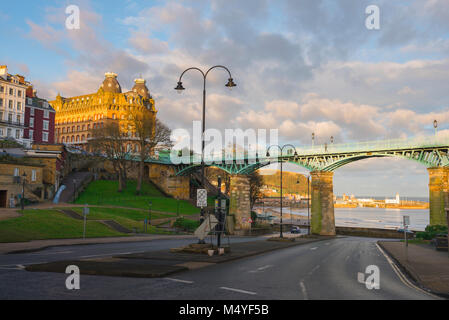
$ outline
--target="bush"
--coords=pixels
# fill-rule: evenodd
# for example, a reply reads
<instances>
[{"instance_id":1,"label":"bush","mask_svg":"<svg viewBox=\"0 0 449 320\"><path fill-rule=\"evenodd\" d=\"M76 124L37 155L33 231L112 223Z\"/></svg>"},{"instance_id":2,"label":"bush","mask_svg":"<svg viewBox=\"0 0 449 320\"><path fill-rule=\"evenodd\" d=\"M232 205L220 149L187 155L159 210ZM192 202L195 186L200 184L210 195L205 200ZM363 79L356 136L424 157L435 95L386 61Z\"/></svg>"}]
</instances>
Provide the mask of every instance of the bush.
<instances>
[{"instance_id":1,"label":"bush","mask_svg":"<svg viewBox=\"0 0 449 320\"><path fill-rule=\"evenodd\" d=\"M257 213L253 211L251 211L251 219L253 224L255 224L257 219Z\"/></svg>"},{"instance_id":2,"label":"bush","mask_svg":"<svg viewBox=\"0 0 449 320\"><path fill-rule=\"evenodd\" d=\"M193 232L198 228L200 224L199 221L186 219L184 218L179 218L174 222L173 226L182 230L189 232Z\"/></svg>"},{"instance_id":3,"label":"bush","mask_svg":"<svg viewBox=\"0 0 449 320\"><path fill-rule=\"evenodd\" d=\"M424 232L417 232L416 234L416 238L419 239L428 240L432 240L437 234L442 233L448 233L448 227L443 225L428 225L425 230Z\"/></svg>"}]
</instances>

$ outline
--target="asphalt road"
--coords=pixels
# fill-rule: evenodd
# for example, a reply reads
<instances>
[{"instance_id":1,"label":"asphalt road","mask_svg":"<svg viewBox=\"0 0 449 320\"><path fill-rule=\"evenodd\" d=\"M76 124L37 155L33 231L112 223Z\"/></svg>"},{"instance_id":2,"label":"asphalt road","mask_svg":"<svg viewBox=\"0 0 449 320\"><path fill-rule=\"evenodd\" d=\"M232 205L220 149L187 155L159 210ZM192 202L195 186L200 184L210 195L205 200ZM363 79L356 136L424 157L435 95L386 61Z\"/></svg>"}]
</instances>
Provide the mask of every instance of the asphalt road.
<instances>
[{"instance_id":1,"label":"asphalt road","mask_svg":"<svg viewBox=\"0 0 449 320\"><path fill-rule=\"evenodd\" d=\"M190 240L160 240L142 243L129 243L51 248L40 252L16 255L0 255L0 299L186 299L190 300L225 299L300 299L433 299L434 297L414 288L407 286L396 273L376 245L377 239L346 237L306 244L251 257L176 274L169 278L143 279L81 275L81 290L70 291L65 288L66 274L26 272L18 265L67 259L114 255L120 253L136 252L168 248L192 242ZM358 281L358 272L364 272L368 265L378 266L380 273L380 289L368 289L365 284ZM256 239L240 238L232 241L248 241Z\"/></svg>"}]
</instances>

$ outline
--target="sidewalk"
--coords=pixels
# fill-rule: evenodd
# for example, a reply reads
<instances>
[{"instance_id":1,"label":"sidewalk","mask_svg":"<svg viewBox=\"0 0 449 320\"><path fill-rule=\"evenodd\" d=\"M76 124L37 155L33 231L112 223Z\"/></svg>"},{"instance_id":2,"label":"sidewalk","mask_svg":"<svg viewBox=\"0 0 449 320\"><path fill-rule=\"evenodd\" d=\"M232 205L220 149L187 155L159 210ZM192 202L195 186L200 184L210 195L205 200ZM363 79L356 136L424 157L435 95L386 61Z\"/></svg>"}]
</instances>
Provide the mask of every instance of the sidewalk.
<instances>
[{"instance_id":1,"label":"sidewalk","mask_svg":"<svg viewBox=\"0 0 449 320\"><path fill-rule=\"evenodd\" d=\"M437 251L433 248L420 245L409 244L408 249L408 259L407 257L403 242L383 241L379 241L378 244L393 257L400 266L418 283L423 287L428 289L434 293L449 297L449 256L447 252L441 251Z\"/></svg>"},{"instance_id":2,"label":"sidewalk","mask_svg":"<svg viewBox=\"0 0 449 320\"><path fill-rule=\"evenodd\" d=\"M49 247L91 244L121 243L124 242L139 242L155 240L184 239L195 239L196 237L192 235L146 235L144 236L114 237L98 238L76 239L61 239L39 240L34 240L29 242L7 243L0 243L0 254L29 252L41 250Z\"/></svg>"}]
</instances>

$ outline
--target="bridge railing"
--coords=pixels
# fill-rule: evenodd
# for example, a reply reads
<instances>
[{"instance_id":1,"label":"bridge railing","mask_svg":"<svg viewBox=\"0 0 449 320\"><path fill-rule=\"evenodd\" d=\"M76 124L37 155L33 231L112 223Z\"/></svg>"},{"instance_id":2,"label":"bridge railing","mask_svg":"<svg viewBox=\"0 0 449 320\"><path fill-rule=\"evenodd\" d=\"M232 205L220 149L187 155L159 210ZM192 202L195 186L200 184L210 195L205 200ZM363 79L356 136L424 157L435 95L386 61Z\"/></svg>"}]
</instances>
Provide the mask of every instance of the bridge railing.
<instances>
[{"instance_id":1,"label":"bridge railing","mask_svg":"<svg viewBox=\"0 0 449 320\"><path fill-rule=\"evenodd\" d=\"M299 156L304 156L330 154L361 152L374 152L388 150L415 149L420 148L443 147L449 146L449 137L421 136L420 137L369 141L334 144L322 144L311 146L296 147L296 151ZM211 153L205 156L205 162L209 164L214 163L227 162L232 163L237 160L242 162L246 159L253 163L264 161L269 161L280 156L273 147L269 157L266 156L266 151L262 150L251 150L248 152L240 152L234 157L232 153L225 155L222 151ZM185 156L177 157L177 162L185 164L201 164L201 154L196 154L192 156ZM285 152L283 156L294 155L293 148ZM166 160L173 162L167 153Z\"/></svg>"}]
</instances>

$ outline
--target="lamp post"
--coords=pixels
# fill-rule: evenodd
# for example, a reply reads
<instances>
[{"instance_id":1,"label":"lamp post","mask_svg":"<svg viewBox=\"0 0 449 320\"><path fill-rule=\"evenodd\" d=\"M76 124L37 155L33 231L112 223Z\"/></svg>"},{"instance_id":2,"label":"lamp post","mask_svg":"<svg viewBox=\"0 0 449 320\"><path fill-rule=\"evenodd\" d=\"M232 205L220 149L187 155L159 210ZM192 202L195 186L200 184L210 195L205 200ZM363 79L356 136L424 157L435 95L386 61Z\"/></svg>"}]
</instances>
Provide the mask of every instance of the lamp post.
<instances>
[{"instance_id":1,"label":"lamp post","mask_svg":"<svg viewBox=\"0 0 449 320\"><path fill-rule=\"evenodd\" d=\"M334 137L332 136L331 135L330 140L331 144L334 144Z\"/></svg>"},{"instance_id":2,"label":"lamp post","mask_svg":"<svg viewBox=\"0 0 449 320\"><path fill-rule=\"evenodd\" d=\"M309 188L310 182L310 173L307 177L307 183L308 195L307 202L308 218L308 235L310 235L310 193Z\"/></svg>"},{"instance_id":3,"label":"lamp post","mask_svg":"<svg viewBox=\"0 0 449 320\"><path fill-rule=\"evenodd\" d=\"M435 138L437 138L437 132L438 124L437 120L434 120L433 124L435 131Z\"/></svg>"},{"instance_id":4,"label":"lamp post","mask_svg":"<svg viewBox=\"0 0 449 320\"><path fill-rule=\"evenodd\" d=\"M24 208L24 202L25 188L26 176L27 176L25 172L24 172L22 176L22 190L21 205L21 209L23 212Z\"/></svg>"},{"instance_id":5,"label":"lamp post","mask_svg":"<svg viewBox=\"0 0 449 320\"><path fill-rule=\"evenodd\" d=\"M313 131L312 134L312 150L314 147L315 134Z\"/></svg>"},{"instance_id":6,"label":"lamp post","mask_svg":"<svg viewBox=\"0 0 449 320\"><path fill-rule=\"evenodd\" d=\"M202 181L203 189L205 186L205 175L204 156L205 142L204 138L205 128L205 120L206 98L206 83L207 77L210 71L217 68L224 69L229 74L229 78L227 83L225 86L231 89L237 85L234 82L231 74L228 68L221 65L217 65L212 67L205 72L200 69L196 67L192 67L185 70L182 73L175 89L180 94L186 89L183 87L182 78L185 73L191 70L196 70L200 72L203 77L203 99L202 122L202 138L201 136L202 143L201 166L202 177ZM201 223L204 219L204 208L201 208Z\"/></svg>"},{"instance_id":7,"label":"lamp post","mask_svg":"<svg viewBox=\"0 0 449 320\"><path fill-rule=\"evenodd\" d=\"M297 156L296 148L292 145L291 144L287 144L281 147L278 145L271 145L267 150L266 156L270 158L270 154L269 151L271 147L277 147L280 151L281 162L278 155L278 162L280 162L280 187L281 191L280 202L280 238L283 238L283 225L282 227L283 219L283 182L282 184L283 176L283 162L282 157L284 148L287 147L292 147L295 151L294 156Z\"/></svg>"}]
</instances>

